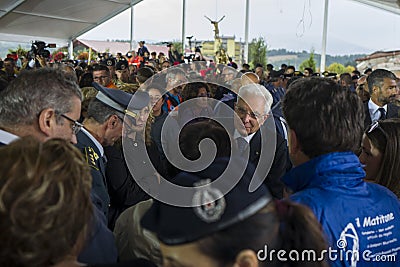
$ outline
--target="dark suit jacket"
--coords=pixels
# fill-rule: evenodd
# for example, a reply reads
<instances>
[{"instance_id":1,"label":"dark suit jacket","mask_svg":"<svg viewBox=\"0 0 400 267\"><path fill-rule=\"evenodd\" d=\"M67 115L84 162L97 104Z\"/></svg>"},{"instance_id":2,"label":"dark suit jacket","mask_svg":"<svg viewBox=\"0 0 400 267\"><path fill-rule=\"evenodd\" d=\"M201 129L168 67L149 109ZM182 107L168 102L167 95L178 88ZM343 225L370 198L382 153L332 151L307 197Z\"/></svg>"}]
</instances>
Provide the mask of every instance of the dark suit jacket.
<instances>
[{"instance_id":1,"label":"dark suit jacket","mask_svg":"<svg viewBox=\"0 0 400 267\"><path fill-rule=\"evenodd\" d=\"M278 199L283 198L283 193L284 185L280 179L287 171L291 169L292 165L289 158L287 143L285 139L279 134L269 130L263 126L263 139L259 128L251 140L249 146L249 161L254 164L254 166L259 168L258 175L261 179L265 178L263 182L268 188L273 196ZM272 134L276 135L275 152L269 151L268 147L273 138ZM269 170L267 168L269 167L267 163L272 161L272 164ZM263 162L259 162L261 155Z\"/></svg>"},{"instance_id":2,"label":"dark suit jacket","mask_svg":"<svg viewBox=\"0 0 400 267\"><path fill-rule=\"evenodd\" d=\"M392 118L396 118L400 117L400 107L397 106L393 104L389 103L387 106L387 112L386 117L387 119ZM364 129L367 129L368 126L371 125L372 121L369 112L368 105L368 101L367 101L365 102L364 103L364 111L365 115L364 124Z\"/></svg>"},{"instance_id":3,"label":"dark suit jacket","mask_svg":"<svg viewBox=\"0 0 400 267\"><path fill-rule=\"evenodd\" d=\"M101 158L101 154L99 150L93 141L81 130L77 135L77 142L76 147L80 149L84 157L90 168L92 177L92 192L98 196L98 201L93 203L101 210L102 210L106 217L108 217L108 213L110 201L110 198L108 193L107 186L105 171L105 165L103 159Z\"/></svg>"}]
</instances>

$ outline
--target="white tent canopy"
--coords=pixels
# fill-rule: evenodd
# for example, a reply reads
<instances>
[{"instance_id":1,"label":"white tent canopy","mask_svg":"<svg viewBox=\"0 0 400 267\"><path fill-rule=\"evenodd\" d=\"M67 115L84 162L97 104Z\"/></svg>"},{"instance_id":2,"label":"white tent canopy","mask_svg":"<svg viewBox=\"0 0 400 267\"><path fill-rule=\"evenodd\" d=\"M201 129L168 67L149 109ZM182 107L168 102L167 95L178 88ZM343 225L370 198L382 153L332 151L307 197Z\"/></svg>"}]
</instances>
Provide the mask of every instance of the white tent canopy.
<instances>
[{"instance_id":1,"label":"white tent canopy","mask_svg":"<svg viewBox=\"0 0 400 267\"><path fill-rule=\"evenodd\" d=\"M32 40L41 40L48 42L67 43L138 3L143 0L0 0L0 40L7 41L11 41L28 42Z\"/></svg>"}]
</instances>

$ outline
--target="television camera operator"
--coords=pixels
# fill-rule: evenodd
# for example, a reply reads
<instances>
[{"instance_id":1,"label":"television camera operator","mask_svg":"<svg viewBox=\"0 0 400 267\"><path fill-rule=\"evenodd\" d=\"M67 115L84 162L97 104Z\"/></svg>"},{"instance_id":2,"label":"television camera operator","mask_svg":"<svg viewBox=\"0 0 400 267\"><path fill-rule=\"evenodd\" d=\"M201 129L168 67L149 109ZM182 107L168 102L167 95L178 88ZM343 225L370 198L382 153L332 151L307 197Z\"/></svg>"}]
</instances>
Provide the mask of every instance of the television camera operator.
<instances>
[{"instance_id":1,"label":"television camera operator","mask_svg":"<svg viewBox=\"0 0 400 267\"><path fill-rule=\"evenodd\" d=\"M45 42L41 41L34 41L36 42L32 42L31 49L27 54L28 62L26 69L31 69L35 68L46 67L47 65L46 60L50 58L51 54L49 50L46 50L46 48L55 48L57 44L46 44Z\"/></svg>"}]
</instances>

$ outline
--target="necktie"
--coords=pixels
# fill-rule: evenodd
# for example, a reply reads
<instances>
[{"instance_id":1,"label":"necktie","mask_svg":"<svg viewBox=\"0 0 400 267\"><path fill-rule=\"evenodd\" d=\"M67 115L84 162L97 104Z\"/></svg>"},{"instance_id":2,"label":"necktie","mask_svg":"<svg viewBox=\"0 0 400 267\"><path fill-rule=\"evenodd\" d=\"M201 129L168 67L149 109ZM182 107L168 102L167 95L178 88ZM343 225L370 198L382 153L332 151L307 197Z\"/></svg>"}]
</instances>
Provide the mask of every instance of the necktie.
<instances>
[{"instance_id":1,"label":"necktie","mask_svg":"<svg viewBox=\"0 0 400 267\"><path fill-rule=\"evenodd\" d=\"M381 107L382 108L378 108L378 110L380 113L380 115L379 120L383 120L386 119L386 113L385 109Z\"/></svg>"},{"instance_id":2,"label":"necktie","mask_svg":"<svg viewBox=\"0 0 400 267\"><path fill-rule=\"evenodd\" d=\"M236 139L238 147L240 154L244 154L243 153L246 149L248 145L247 141L242 137L240 137Z\"/></svg>"}]
</instances>

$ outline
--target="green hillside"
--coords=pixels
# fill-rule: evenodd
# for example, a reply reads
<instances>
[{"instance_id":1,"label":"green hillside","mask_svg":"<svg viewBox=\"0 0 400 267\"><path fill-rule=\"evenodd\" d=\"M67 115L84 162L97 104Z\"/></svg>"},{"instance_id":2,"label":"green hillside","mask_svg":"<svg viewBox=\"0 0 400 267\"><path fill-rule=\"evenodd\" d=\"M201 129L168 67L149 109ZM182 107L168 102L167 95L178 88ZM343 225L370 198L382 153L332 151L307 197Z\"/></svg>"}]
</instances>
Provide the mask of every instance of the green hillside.
<instances>
[{"instance_id":1,"label":"green hillside","mask_svg":"<svg viewBox=\"0 0 400 267\"><path fill-rule=\"evenodd\" d=\"M310 57L310 53L306 51L298 52L287 51L286 49L279 49L275 50L267 50L267 62L273 64L275 69L279 69L281 64L294 65L297 69L303 61L308 59ZM333 63L339 63L345 66L351 65L355 67L356 65L355 59L365 57L367 54L357 54L353 55L336 56L326 55L326 67ZM321 67L320 66L321 54L314 53L314 58L317 64L317 68Z\"/></svg>"}]
</instances>

